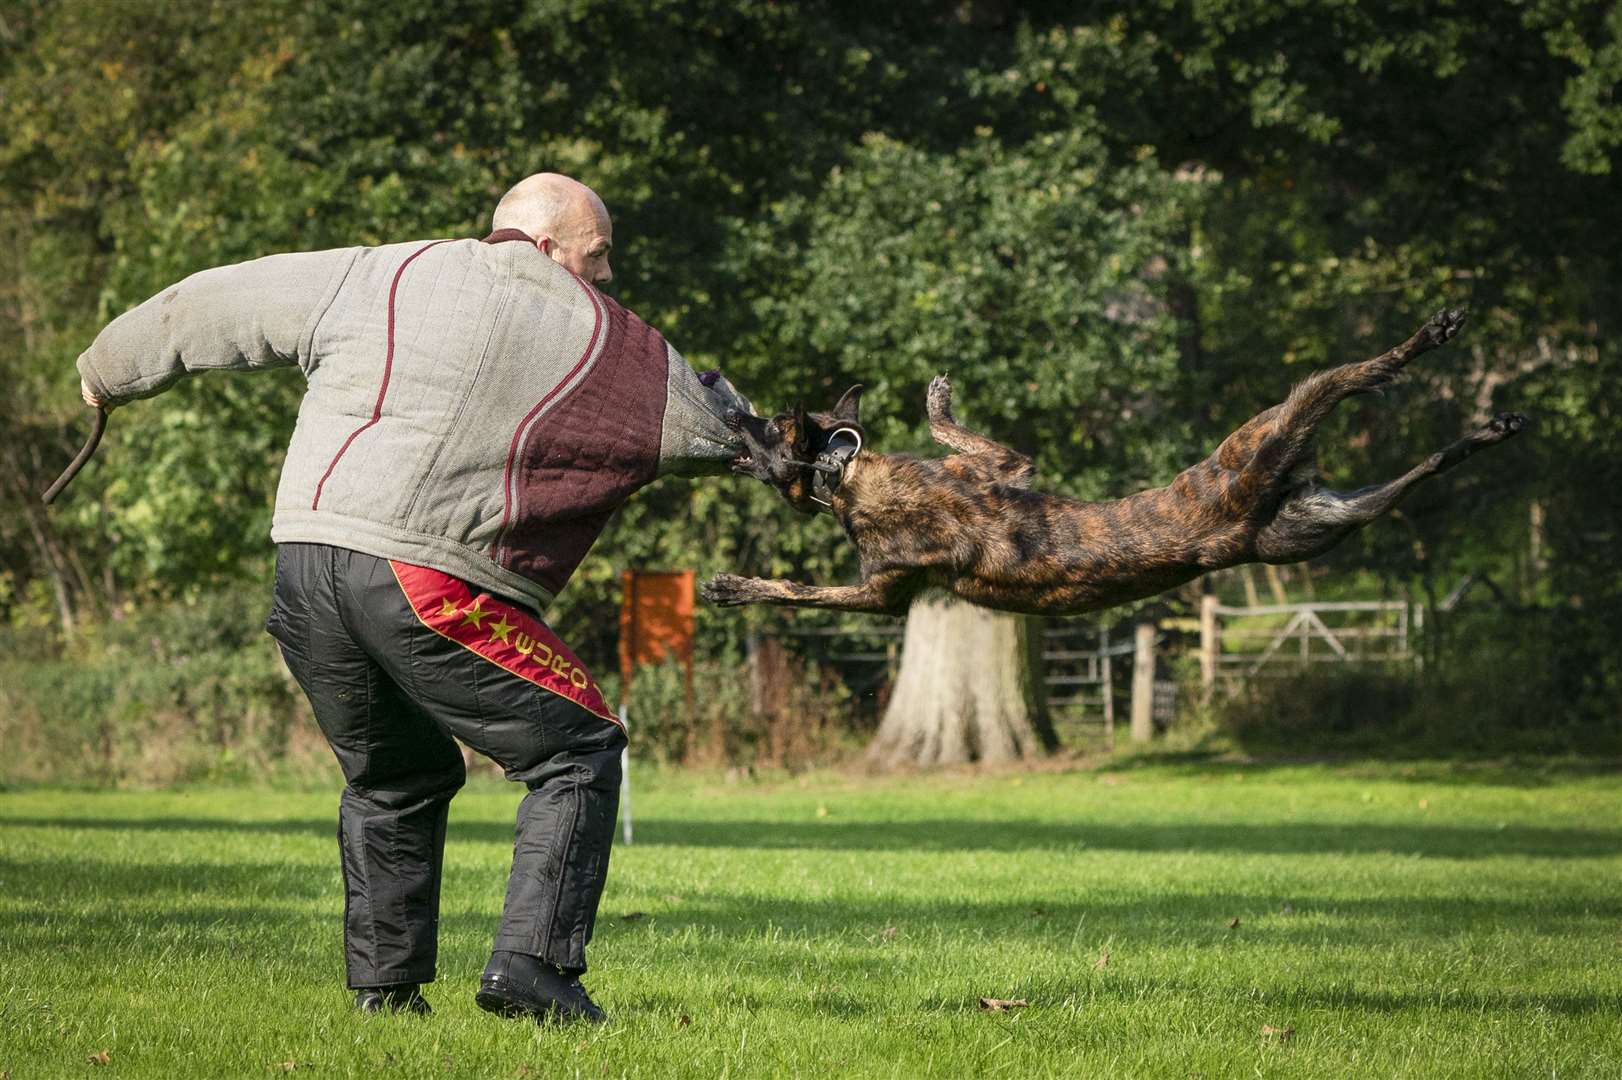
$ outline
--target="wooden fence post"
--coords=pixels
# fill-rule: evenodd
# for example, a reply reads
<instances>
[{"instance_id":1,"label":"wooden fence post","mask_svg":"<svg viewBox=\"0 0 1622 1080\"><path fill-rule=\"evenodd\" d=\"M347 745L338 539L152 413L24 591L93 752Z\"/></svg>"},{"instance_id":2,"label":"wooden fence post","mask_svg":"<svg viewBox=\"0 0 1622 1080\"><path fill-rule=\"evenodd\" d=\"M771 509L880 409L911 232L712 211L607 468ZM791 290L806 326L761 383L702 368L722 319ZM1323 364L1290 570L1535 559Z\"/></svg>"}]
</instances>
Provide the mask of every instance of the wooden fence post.
<instances>
[{"instance_id":1,"label":"wooden fence post","mask_svg":"<svg viewBox=\"0 0 1622 1080\"><path fill-rule=\"evenodd\" d=\"M1209 701L1213 694L1219 665L1220 647L1220 628L1217 615L1218 599L1214 594L1204 594L1201 599L1200 620L1200 661L1203 700Z\"/></svg>"},{"instance_id":2,"label":"wooden fence post","mask_svg":"<svg viewBox=\"0 0 1622 1080\"><path fill-rule=\"evenodd\" d=\"M1153 698L1155 667L1155 647L1156 625L1149 621L1142 621L1135 626L1135 649L1132 682L1130 733L1133 742L1141 743L1150 741L1153 733Z\"/></svg>"},{"instance_id":3,"label":"wooden fence post","mask_svg":"<svg viewBox=\"0 0 1622 1080\"><path fill-rule=\"evenodd\" d=\"M1112 659L1110 653L1109 633L1107 627L1101 623L1098 632L1098 641L1100 672L1103 694L1102 702L1105 738L1108 750L1114 751L1115 746L1115 707L1113 685Z\"/></svg>"}]
</instances>

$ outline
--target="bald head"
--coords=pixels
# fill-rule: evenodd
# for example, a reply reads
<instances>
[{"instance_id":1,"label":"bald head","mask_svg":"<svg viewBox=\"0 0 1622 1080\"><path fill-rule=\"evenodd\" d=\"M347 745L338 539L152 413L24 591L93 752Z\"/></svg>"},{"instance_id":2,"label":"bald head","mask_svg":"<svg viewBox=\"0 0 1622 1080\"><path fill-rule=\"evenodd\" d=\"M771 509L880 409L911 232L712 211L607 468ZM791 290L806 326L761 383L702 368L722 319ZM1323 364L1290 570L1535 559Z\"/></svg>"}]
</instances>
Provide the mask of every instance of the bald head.
<instances>
[{"instance_id":1,"label":"bald head","mask_svg":"<svg viewBox=\"0 0 1622 1080\"><path fill-rule=\"evenodd\" d=\"M525 178L511 188L499 202L492 219L492 230L519 229L531 237L542 252L594 285L602 286L612 279L608 256L612 247L612 225L604 203L589 187L559 173L539 173Z\"/></svg>"}]
</instances>

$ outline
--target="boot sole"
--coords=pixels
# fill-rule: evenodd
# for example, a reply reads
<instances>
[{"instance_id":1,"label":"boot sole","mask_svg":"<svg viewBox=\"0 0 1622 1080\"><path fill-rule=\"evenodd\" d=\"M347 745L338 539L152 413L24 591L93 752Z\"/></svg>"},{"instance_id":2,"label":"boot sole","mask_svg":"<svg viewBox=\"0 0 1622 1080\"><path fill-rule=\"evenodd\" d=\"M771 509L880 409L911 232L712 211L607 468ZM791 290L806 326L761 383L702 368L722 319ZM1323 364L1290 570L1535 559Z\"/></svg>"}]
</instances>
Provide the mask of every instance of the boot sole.
<instances>
[{"instance_id":1,"label":"boot sole","mask_svg":"<svg viewBox=\"0 0 1622 1080\"><path fill-rule=\"evenodd\" d=\"M495 992L482 989L475 994L475 1003L485 1011L506 1017L529 1015L541 1018L551 1014L552 1008L539 1010L521 1005Z\"/></svg>"}]
</instances>

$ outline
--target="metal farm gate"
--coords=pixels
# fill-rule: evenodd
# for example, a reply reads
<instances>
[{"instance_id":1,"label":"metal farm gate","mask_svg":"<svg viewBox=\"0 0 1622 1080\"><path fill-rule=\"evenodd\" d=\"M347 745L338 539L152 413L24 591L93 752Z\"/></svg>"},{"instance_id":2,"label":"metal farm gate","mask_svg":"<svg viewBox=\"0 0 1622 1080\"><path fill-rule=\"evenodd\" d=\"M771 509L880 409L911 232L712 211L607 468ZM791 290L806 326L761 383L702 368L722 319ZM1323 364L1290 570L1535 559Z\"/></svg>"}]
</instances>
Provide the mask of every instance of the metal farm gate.
<instances>
[{"instance_id":1,"label":"metal farm gate","mask_svg":"<svg viewBox=\"0 0 1622 1080\"><path fill-rule=\"evenodd\" d=\"M1418 660L1411 643L1422 622L1422 610L1401 601L1345 601L1230 607L1219 604L1214 596L1206 596L1202 603L1200 624L1202 684L1208 693L1219 683L1230 685L1252 678L1288 675L1310 665L1326 663L1404 663Z\"/></svg>"}]
</instances>

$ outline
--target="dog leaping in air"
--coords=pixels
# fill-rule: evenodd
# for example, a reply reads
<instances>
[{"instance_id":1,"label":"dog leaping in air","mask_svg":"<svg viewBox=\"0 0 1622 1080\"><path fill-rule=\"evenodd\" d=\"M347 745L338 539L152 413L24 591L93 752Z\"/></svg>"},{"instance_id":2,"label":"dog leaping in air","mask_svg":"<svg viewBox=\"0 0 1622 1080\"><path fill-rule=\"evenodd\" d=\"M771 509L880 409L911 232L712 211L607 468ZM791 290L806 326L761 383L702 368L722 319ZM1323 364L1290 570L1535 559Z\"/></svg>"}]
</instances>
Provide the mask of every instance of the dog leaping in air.
<instances>
[{"instance_id":1,"label":"dog leaping in air","mask_svg":"<svg viewBox=\"0 0 1622 1080\"><path fill-rule=\"evenodd\" d=\"M1450 341L1464 323L1464 312L1444 309L1404 343L1372 359L1311 374L1280 403L1258 414L1226 438L1210 457L1179 474L1170 484L1114 501L1086 502L1030 490L1031 459L955 422L948 379L937 376L928 389L927 414L933 439L956 452L938 460L867 450L859 416L860 386L852 387L829 412L781 414L768 419L734 412L729 419L748 449L733 462L733 470L765 481L802 513L831 512L859 551L861 582L846 586L821 586L720 574L702 586L703 597L716 605L771 604L902 615L918 592L934 587L986 608L1059 616L1090 612L1161 593L1208 572L1247 563L1290 563L1318 556L1393 507L1414 485L1519 432L1528 422L1523 414L1505 411L1393 481L1348 492L1329 490L1318 479L1312 447L1313 433L1342 399L1385 387L1411 360Z\"/></svg>"}]
</instances>

